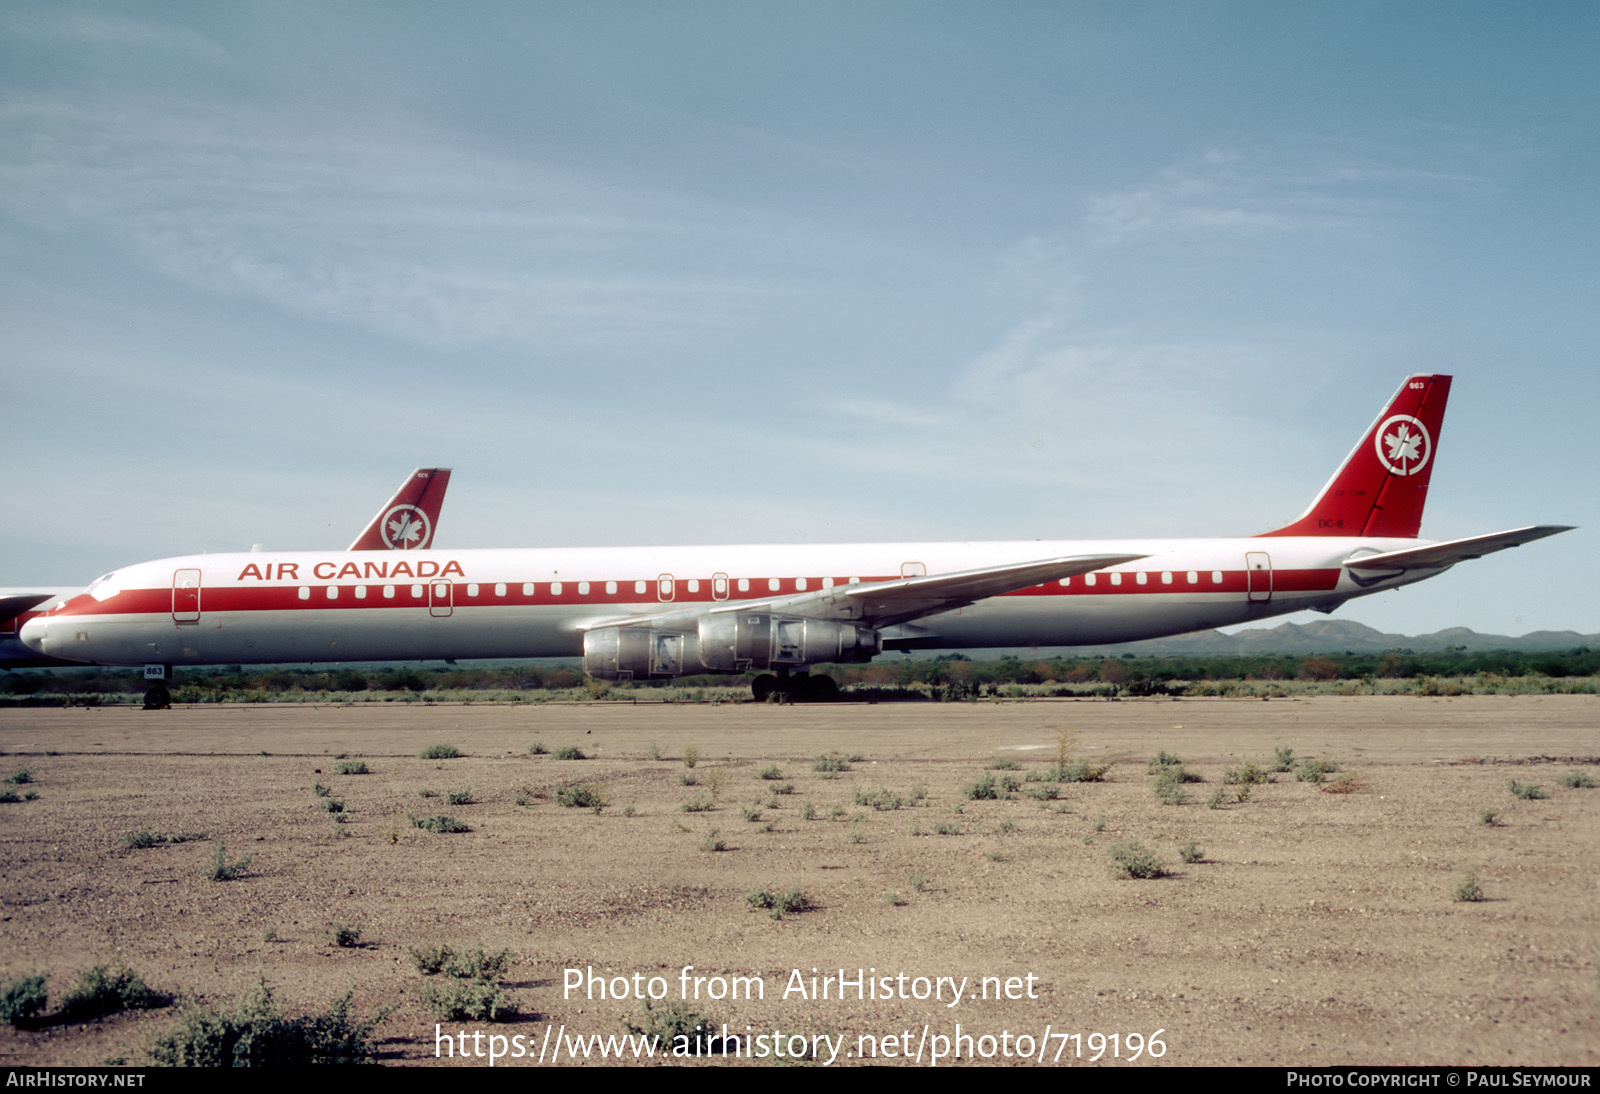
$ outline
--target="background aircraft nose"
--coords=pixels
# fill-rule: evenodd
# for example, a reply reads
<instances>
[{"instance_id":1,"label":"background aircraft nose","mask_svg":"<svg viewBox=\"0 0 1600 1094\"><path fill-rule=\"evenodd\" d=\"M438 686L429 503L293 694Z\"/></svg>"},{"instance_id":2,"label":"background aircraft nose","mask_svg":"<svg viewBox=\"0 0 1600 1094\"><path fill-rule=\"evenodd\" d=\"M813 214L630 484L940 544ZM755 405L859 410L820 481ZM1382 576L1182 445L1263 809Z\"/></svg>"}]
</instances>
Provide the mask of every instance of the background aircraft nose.
<instances>
[{"instance_id":1,"label":"background aircraft nose","mask_svg":"<svg viewBox=\"0 0 1600 1094\"><path fill-rule=\"evenodd\" d=\"M42 654L46 653L49 622L46 618L40 617L29 620L22 625L19 632L19 637L24 644L35 651Z\"/></svg>"}]
</instances>

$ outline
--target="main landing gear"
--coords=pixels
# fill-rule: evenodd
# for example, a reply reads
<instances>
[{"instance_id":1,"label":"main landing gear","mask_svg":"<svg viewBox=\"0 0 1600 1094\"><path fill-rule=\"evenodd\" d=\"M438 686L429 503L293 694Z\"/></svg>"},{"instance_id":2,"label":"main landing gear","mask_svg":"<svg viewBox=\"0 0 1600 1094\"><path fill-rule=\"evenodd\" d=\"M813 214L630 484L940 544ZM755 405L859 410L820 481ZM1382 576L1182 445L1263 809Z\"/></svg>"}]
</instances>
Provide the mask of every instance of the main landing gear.
<instances>
[{"instance_id":1,"label":"main landing gear","mask_svg":"<svg viewBox=\"0 0 1600 1094\"><path fill-rule=\"evenodd\" d=\"M783 703L823 702L836 701L839 696L839 688L833 678L824 674L814 675L805 674L791 675L784 669L775 675L769 673L758 675L752 683L752 695L757 702L773 701Z\"/></svg>"}]
</instances>

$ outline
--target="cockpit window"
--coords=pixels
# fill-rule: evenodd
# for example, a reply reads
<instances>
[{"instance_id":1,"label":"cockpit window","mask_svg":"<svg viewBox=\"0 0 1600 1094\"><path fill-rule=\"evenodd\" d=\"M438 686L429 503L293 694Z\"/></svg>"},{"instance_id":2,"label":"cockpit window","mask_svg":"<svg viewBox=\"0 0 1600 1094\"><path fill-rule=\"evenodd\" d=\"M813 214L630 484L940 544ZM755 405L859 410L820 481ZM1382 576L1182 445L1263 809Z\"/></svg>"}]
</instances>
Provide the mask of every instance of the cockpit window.
<instances>
[{"instance_id":1,"label":"cockpit window","mask_svg":"<svg viewBox=\"0 0 1600 1094\"><path fill-rule=\"evenodd\" d=\"M122 591L122 585L119 579L118 572L111 572L96 579L89 587L86 592L97 600L102 602L109 599Z\"/></svg>"}]
</instances>

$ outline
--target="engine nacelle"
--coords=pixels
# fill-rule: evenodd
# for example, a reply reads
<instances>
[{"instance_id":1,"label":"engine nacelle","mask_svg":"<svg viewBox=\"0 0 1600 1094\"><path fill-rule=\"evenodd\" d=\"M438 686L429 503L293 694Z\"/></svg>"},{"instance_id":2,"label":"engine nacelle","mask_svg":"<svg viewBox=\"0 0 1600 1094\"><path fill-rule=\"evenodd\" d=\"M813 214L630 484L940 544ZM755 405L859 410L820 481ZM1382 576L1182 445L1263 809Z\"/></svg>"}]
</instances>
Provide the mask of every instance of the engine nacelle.
<instances>
[{"instance_id":1,"label":"engine nacelle","mask_svg":"<svg viewBox=\"0 0 1600 1094\"><path fill-rule=\"evenodd\" d=\"M852 623L778 616L762 612L731 612L701 616L696 629L619 626L598 628L584 633L583 671L600 680L624 680L669 677L705 672L728 673L796 667L819 663L866 662L882 650L879 632Z\"/></svg>"},{"instance_id":2,"label":"engine nacelle","mask_svg":"<svg viewBox=\"0 0 1600 1094\"><path fill-rule=\"evenodd\" d=\"M694 633L643 627L606 627L588 631L584 636L583 668L588 675L602 680L629 680L638 678L669 677L702 671L697 654L698 639Z\"/></svg>"},{"instance_id":3,"label":"engine nacelle","mask_svg":"<svg viewBox=\"0 0 1600 1094\"><path fill-rule=\"evenodd\" d=\"M784 668L831 662L866 662L881 651L881 638L876 630L844 622L777 616L761 612L730 612L700 617L698 632L699 657L706 670L718 672L742 672L752 669Z\"/></svg>"}]
</instances>

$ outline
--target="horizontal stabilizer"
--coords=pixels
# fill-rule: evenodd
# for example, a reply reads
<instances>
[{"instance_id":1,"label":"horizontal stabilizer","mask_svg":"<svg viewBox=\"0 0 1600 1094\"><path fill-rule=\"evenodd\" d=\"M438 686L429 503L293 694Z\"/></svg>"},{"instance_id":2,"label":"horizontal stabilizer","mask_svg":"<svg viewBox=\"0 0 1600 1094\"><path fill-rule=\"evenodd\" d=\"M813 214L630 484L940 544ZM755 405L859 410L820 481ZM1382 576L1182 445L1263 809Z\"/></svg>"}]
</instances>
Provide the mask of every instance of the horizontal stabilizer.
<instances>
[{"instance_id":1,"label":"horizontal stabilizer","mask_svg":"<svg viewBox=\"0 0 1600 1094\"><path fill-rule=\"evenodd\" d=\"M1441 568L1571 530L1573 526L1532 526L1517 529L1394 551L1347 560L1345 566L1363 570L1400 570Z\"/></svg>"}]
</instances>

